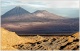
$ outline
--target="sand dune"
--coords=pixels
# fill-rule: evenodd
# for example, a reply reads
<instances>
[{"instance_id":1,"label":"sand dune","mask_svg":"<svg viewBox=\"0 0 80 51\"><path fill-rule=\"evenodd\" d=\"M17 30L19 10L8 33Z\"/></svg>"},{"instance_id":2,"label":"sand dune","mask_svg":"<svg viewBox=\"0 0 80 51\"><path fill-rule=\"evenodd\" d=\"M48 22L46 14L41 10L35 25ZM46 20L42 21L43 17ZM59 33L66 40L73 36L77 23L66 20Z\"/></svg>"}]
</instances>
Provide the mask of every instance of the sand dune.
<instances>
[{"instance_id":1,"label":"sand dune","mask_svg":"<svg viewBox=\"0 0 80 51\"><path fill-rule=\"evenodd\" d=\"M34 36L19 36L14 32L9 31L3 28L1 28L1 34L2 32L1 37L1 44L2 42L1 49L4 50L78 50L79 48L79 32L76 33L70 36L38 36L40 35Z\"/></svg>"}]
</instances>

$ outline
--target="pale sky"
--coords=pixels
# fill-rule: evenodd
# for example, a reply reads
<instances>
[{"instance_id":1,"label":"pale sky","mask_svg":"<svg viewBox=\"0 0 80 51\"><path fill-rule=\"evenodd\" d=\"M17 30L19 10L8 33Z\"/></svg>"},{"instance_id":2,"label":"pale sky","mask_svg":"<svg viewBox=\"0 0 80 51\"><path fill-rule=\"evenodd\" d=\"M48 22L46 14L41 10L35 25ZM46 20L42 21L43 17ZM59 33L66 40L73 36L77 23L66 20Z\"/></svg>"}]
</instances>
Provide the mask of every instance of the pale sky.
<instances>
[{"instance_id":1,"label":"pale sky","mask_svg":"<svg viewBox=\"0 0 80 51\"><path fill-rule=\"evenodd\" d=\"M52 13L54 13L62 16L69 17L78 17L79 15L79 0L2 0L1 3L2 3L1 6L2 12L1 10L2 14L3 14L16 6L20 6L27 10L28 11L33 12L37 10L46 10Z\"/></svg>"}]
</instances>

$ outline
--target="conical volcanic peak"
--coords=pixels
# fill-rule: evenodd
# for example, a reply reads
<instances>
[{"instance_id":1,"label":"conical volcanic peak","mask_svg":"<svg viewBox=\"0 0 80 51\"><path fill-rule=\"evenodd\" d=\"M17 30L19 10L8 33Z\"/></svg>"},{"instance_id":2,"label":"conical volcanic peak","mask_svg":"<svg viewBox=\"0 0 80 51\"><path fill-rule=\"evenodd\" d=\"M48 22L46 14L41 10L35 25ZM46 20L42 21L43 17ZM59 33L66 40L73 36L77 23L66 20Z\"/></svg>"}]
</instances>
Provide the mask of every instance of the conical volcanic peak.
<instances>
[{"instance_id":1,"label":"conical volcanic peak","mask_svg":"<svg viewBox=\"0 0 80 51\"><path fill-rule=\"evenodd\" d=\"M16 16L20 15L25 14L30 14L30 12L26 11L26 10L19 6L16 6L16 7L7 12L3 15L1 16L4 17L14 16L18 15Z\"/></svg>"}]
</instances>

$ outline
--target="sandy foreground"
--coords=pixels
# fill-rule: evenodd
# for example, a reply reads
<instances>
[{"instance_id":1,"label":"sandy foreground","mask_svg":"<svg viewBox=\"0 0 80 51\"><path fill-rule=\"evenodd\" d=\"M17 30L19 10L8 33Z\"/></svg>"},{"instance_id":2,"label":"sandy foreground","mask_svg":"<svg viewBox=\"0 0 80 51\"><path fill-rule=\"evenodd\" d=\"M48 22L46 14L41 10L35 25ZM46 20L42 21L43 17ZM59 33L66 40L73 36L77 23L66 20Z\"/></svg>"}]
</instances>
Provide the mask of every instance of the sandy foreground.
<instances>
[{"instance_id":1,"label":"sandy foreground","mask_svg":"<svg viewBox=\"0 0 80 51\"><path fill-rule=\"evenodd\" d=\"M14 32L9 31L3 28L1 28L1 50L79 50L79 32L72 34L74 35L68 36L38 36L40 35L34 36L19 36Z\"/></svg>"}]
</instances>

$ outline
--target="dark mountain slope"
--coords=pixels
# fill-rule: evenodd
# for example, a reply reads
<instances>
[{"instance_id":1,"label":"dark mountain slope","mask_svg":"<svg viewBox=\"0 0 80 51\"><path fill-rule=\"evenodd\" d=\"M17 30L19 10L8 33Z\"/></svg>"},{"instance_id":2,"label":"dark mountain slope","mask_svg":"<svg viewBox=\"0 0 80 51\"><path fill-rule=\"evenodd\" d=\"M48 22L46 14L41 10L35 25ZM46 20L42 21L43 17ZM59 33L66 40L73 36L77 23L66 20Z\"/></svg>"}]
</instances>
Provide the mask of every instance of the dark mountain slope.
<instances>
[{"instance_id":1,"label":"dark mountain slope","mask_svg":"<svg viewBox=\"0 0 80 51\"><path fill-rule=\"evenodd\" d=\"M19 16L23 14L29 14L31 13L22 8L18 6L14 8L7 12L3 15L2 14L2 18L7 17L15 16Z\"/></svg>"}]
</instances>

